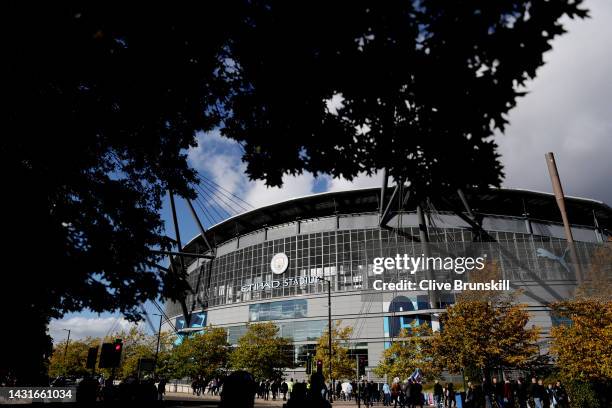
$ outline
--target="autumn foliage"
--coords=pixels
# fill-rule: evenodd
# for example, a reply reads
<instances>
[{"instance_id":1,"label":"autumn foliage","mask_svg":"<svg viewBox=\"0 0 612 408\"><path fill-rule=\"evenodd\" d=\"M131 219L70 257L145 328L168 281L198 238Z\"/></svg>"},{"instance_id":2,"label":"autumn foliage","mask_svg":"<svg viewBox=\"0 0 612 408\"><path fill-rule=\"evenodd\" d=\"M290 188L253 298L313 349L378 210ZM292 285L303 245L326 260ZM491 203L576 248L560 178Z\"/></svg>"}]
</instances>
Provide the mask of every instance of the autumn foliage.
<instances>
[{"instance_id":1,"label":"autumn foliage","mask_svg":"<svg viewBox=\"0 0 612 408\"><path fill-rule=\"evenodd\" d=\"M441 372L440 368L434 364L432 359L431 340L433 332L427 324L413 327L409 329L403 328L399 335L384 352L380 363L374 370L375 374L382 377L387 374L387 378L393 378L397 377L404 379L411 375L418 367L428 380L438 376Z\"/></svg>"},{"instance_id":2,"label":"autumn foliage","mask_svg":"<svg viewBox=\"0 0 612 408\"><path fill-rule=\"evenodd\" d=\"M338 321L332 329L332 374L331 378L338 379L355 378L356 370L356 361L349 356L347 346L353 331L352 327L340 327L341 323ZM323 363L323 374L325 378L330 378L329 373L329 357L328 330L326 330L318 340L315 360L321 360Z\"/></svg>"},{"instance_id":3,"label":"autumn foliage","mask_svg":"<svg viewBox=\"0 0 612 408\"><path fill-rule=\"evenodd\" d=\"M431 345L434 362L438 367L446 369L450 372L455 373L466 367L475 367L485 371L495 368L504 367L521 367L527 365L537 354L538 350L536 342L538 338L538 331L536 327L526 328L529 316L524 305L515 304L509 298L495 303L489 302L470 300L459 301L448 309L440 318L442 330L434 334Z\"/></svg>"},{"instance_id":4,"label":"autumn foliage","mask_svg":"<svg viewBox=\"0 0 612 408\"><path fill-rule=\"evenodd\" d=\"M556 364L562 376L569 380L592 381L610 381L612 377L612 301L582 298L566 301L553 304L552 309L557 316L568 319L568 324L552 327L551 334L553 339L551 351L556 358Z\"/></svg>"}]
</instances>

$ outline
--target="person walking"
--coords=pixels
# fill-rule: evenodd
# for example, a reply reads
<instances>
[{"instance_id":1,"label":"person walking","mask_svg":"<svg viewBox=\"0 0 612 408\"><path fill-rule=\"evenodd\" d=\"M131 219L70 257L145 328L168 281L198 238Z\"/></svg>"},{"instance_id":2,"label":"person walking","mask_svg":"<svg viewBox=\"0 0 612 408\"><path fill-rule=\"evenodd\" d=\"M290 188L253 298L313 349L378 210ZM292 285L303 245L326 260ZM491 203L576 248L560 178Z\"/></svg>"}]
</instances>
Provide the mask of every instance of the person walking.
<instances>
[{"instance_id":1,"label":"person walking","mask_svg":"<svg viewBox=\"0 0 612 408\"><path fill-rule=\"evenodd\" d=\"M557 402L556 391L552 383L549 383L547 389L546 388L547 396L547 400L550 408L556 408L557 406Z\"/></svg>"},{"instance_id":2,"label":"person walking","mask_svg":"<svg viewBox=\"0 0 612 408\"><path fill-rule=\"evenodd\" d=\"M477 390L476 386L469 381L468 380L467 387L465 401L465 407L468 408L478 408L477 405Z\"/></svg>"},{"instance_id":3,"label":"person walking","mask_svg":"<svg viewBox=\"0 0 612 408\"><path fill-rule=\"evenodd\" d=\"M518 408L527 408L527 385L525 384L525 380L521 377L519 377L517 381L516 388L516 399L518 403Z\"/></svg>"},{"instance_id":4,"label":"person walking","mask_svg":"<svg viewBox=\"0 0 612 408\"><path fill-rule=\"evenodd\" d=\"M280 386L280 392L282 393L283 397L283 401L287 401L286 396L288 392L288 385L286 381L284 380L283 380Z\"/></svg>"},{"instance_id":5,"label":"person walking","mask_svg":"<svg viewBox=\"0 0 612 408\"><path fill-rule=\"evenodd\" d=\"M493 391L493 387L492 385L486 377L483 377L482 383L481 386L481 392L483 396L485 405L485 408L492 408L492 400L494 392Z\"/></svg>"},{"instance_id":6,"label":"person walking","mask_svg":"<svg viewBox=\"0 0 612 408\"><path fill-rule=\"evenodd\" d=\"M374 384L372 380L367 384L367 390L369 406L373 406L374 402L377 398L378 390L376 384Z\"/></svg>"},{"instance_id":7,"label":"person walking","mask_svg":"<svg viewBox=\"0 0 612 408\"><path fill-rule=\"evenodd\" d=\"M264 383L264 400L269 400L270 388L270 381L268 380L267 379Z\"/></svg>"},{"instance_id":8,"label":"person walking","mask_svg":"<svg viewBox=\"0 0 612 408\"><path fill-rule=\"evenodd\" d=\"M351 401L352 397L352 384L348 380L343 383L342 384L342 392L344 396L344 400L349 401Z\"/></svg>"},{"instance_id":9,"label":"person walking","mask_svg":"<svg viewBox=\"0 0 612 408\"><path fill-rule=\"evenodd\" d=\"M557 381L554 388L555 388L555 394L557 402L557 407L560 408L568 408L569 404L569 398L567 393L565 389L562 385L560 381Z\"/></svg>"},{"instance_id":10,"label":"person walking","mask_svg":"<svg viewBox=\"0 0 612 408\"><path fill-rule=\"evenodd\" d=\"M365 379L362 379L362 381L358 383L358 387L357 396L358 399L357 402L359 406L361 401L363 404L367 406L366 395L367 397L367 385Z\"/></svg>"},{"instance_id":11,"label":"person walking","mask_svg":"<svg viewBox=\"0 0 612 408\"><path fill-rule=\"evenodd\" d=\"M433 394L434 406L437 408L442 408L444 395L444 390L442 385L440 384L438 379L436 379L434 385L433 390Z\"/></svg>"},{"instance_id":12,"label":"person walking","mask_svg":"<svg viewBox=\"0 0 612 408\"><path fill-rule=\"evenodd\" d=\"M258 398L260 399L264 399L265 389L265 381L261 380L258 387Z\"/></svg>"},{"instance_id":13,"label":"person walking","mask_svg":"<svg viewBox=\"0 0 612 408\"><path fill-rule=\"evenodd\" d=\"M445 394L446 400L446 408L451 408L452 406L456 406L455 395L454 387L452 383L447 383L446 392L446 396Z\"/></svg>"},{"instance_id":14,"label":"person walking","mask_svg":"<svg viewBox=\"0 0 612 408\"><path fill-rule=\"evenodd\" d=\"M509 379L506 379L503 385L503 397L504 407L514 408L515 405L514 400L514 389L512 384Z\"/></svg>"},{"instance_id":15,"label":"person walking","mask_svg":"<svg viewBox=\"0 0 612 408\"><path fill-rule=\"evenodd\" d=\"M294 382L293 378L290 378L289 382L287 382L287 392L289 396L289 398L291 398L291 394L293 390Z\"/></svg>"},{"instance_id":16,"label":"person walking","mask_svg":"<svg viewBox=\"0 0 612 408\"><path fill-rule=\"evenodd\" d=\"M545 392L544 388L542 384L542 379L538 380L534 377L532 381L530 392L531 397L534 402L535 408L544 408L544 402Z\"/></svg>"},{"instance_id":17,"label":"person walking","mask_svg":"<svg viewBox=\"0 0 612 408\"><path fill-rule=\"evenodd\" d=\"M386 406L390 406L391 402L391 390L387 382L388 381L385 381L382 388L383 394L383 405Z\"/></svg>"},{"instance_id":18,"label":"person walking","mask_svg":"<svg viewBox=\"0 0 612 408\"><path fill-rule=\"evenodd\" d=\"M414 407L418 406L422 408L423 407L424 399L422 394L422 390L423 388L421 383L417 381L416 380L413 384L413 390L412 394L413 396L412 406Z\"/></svg>"},{"instance_id":19,"label":"person walking","mask_svg":"<svg viewBox=\"0 0 612 408\"><path fill-rule=\"evenodd\" d=\"M394 408L397 408L398 404L401 408L402 406L402 385L400 381L399 377L395 377L391 386L391 392L393 404Z\"/></svg>"},{"instance_id":20,"label":"person walking","mask_svg":"<svg viewBox=\"0 0 612 408\"><path fill-rule=\"evenodd\" d=\"M499 408L503 408L505 407L504 402L504 386L502 382L498 381L498 377L493 377L492 382L493 391L494 395L494 398Z\"/></svg>"},{"instance_id":21,"label":"person walking","mask_svg":"<svg viewBox=\"0 0 612 408\"><path fill-rule=\"evenodd\" d=\"M278 382L278 380L273 380L270 385L270 387L272 395L272 400L275 401L278 393L279 391L280 385Z\"/></svg>"},{"instance_id":22,"label":"person walking","mask_svg":"<svg viewBox=\"0 0 612 408\"><path fill-rule=\"evenodd\" d=\"M166 383L167 383L165 378L161 377L158 383L157 389L158 395L158 400L161 401L164 399Z\"/></svg>"},{"instance_id":23,"label":"person walking","mask_svg":"<svg viewBox=\"0 0 612 408\"><path fill-rule=\"evenodd\" d=\"M411 381L407 379L402 384L402 390L401 407L407 406L410 407L411 399L412 399L411 392L412 391L410 385L411 385Z\"/></svg>"}]
</instances>

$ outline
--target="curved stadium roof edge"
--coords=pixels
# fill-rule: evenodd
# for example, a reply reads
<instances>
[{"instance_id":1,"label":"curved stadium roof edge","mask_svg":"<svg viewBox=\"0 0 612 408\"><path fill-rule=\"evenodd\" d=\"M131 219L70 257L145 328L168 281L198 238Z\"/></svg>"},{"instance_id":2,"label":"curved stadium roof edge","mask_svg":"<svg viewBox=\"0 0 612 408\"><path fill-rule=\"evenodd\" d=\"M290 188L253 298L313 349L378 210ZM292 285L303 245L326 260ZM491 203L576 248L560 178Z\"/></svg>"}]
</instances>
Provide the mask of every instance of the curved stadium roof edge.
<instances>
[{"instance_id":1,"label":"curved stadium roof edge","mask_svg":"<svg viewBox=\"0 0 612 408\"><path fill-rule=\"evenodd\" d=\"M350 214L374 212L378 211L380 195L380 187L316 193L293 198L264 206L235 215L212 226L206 232L207 239L216 246L237 236L247 234L265 227L283 224L301 219L319 218L336 214ZM524 207L531 218L561 223L561 218L553 193L513 188L500 188L481 192L466 193L467 200L475 213L523 217ZM612 230L612 208L602 201L586 198L566 196L566 205L571 225L594 225L593 214L597 217L600 227ZM196 235L184 247L189 253L202 244L200 236ZM437 210L442 212L451 210L446 204L434 203ZM455 207L463 208L458 196L449 198ZM394 187L387 188L386 201L390 198ZM408 200L407 209L416 208L416 203Z\"/></svg>"}]
</instances>

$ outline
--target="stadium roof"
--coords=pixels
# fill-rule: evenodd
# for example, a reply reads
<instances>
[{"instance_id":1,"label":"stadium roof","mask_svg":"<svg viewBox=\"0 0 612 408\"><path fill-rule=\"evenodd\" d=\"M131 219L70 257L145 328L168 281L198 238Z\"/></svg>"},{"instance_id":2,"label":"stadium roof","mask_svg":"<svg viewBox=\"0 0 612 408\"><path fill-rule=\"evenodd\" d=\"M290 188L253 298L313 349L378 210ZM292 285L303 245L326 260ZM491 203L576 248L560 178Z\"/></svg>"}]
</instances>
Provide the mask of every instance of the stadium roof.
<instances>
[{"instance_id":1,"label":"stadium roof","mask_svg":"<svg viewBox=\"0 0 612 408\"><path fill-rule=\"evenodd\" d=\"M255 231L267 226L272 226L295 221L299 219L309 219L334 215L377 212L379 208L380 188L367 188L336 192L320 193L297 198L262 207L234 216L215 225L207 231L207 238L212 245L217 245L235 237ZM466 193L466 197L474 213L522 217L526 210L530 218L561 223L561 217L554 195L549 193L517 189L493 189L482 193ZM566 197L566 204L569 220L572 225L594 226L594 214L601 228L612 230L612 208L600 201L584 198ZM449 197L447 203L434 203L436 210L441 212L450 211L454 208L463 208L459 196ZM200 237L196 236L184 247L187 252L196 251L204 245ZM403 209L410 211L416 208L416 203L409 199ZM387 203L392 193L393 188L387 188Z\"/></svg>"}]
</instances>

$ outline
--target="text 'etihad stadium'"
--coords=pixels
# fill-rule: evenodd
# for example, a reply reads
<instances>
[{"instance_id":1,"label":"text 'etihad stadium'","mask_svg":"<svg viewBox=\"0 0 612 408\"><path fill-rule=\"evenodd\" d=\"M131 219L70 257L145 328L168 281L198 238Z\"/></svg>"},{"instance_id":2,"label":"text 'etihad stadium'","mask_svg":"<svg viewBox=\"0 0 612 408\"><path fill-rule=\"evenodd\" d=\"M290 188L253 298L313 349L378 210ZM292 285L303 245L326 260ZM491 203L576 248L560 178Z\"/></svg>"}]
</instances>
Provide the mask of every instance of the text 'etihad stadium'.
<instances>
[{"instance_id":1,"label":"text 'etihad stadium'","mask_svg":"<svg viewBox=\"0 0 612 408\"><path fill-rule=\"evenodd\" d=\"M275 280L244 285L240 288L242 292L246 292L259 290L272 289L283 287L296 286L311 284L316 283L318 277L312 276L302 277L288 278L281 280Z\"/></svg>"}]
</instances>

